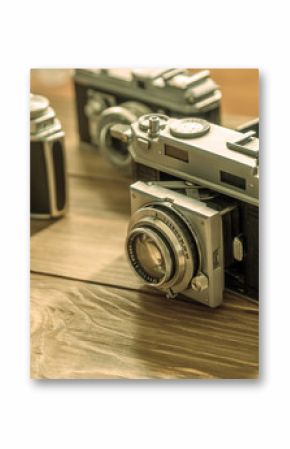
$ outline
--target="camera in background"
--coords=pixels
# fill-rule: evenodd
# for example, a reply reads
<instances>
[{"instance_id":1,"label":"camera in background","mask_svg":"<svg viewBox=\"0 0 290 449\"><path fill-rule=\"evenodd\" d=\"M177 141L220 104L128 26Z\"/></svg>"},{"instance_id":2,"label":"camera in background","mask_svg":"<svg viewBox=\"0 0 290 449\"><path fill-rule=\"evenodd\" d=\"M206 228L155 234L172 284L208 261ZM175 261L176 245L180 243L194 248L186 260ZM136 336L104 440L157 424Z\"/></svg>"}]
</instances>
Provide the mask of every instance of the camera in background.
<instances>
[{"instance_id":1,"label":"camera in background","mask_svg":"<svg viewBox=\"0 0 290 449\"><path fill-rule=\"evenodd\" d=\"M205 70L193 74L184 69L76 69L74 78L77 112L80 140L99 147L105 157L125 174L131 174L132 166L132 159L128 148L117 139L113 138L109 129L116 124L130 124L134 122L141 116L150 112L155 112L177 117L194 116L206 119L213 123L220 123L220 115L221 93L218 87L211 77L209 71Z\"/></svg>"},{"instance_id":2,"label":"camera in background","mask_svg":"<svg viewBox=\"0 0 290 449\"><path fill-rule=\"evenodd\" d=\"M30 210L32 218L48 218L61 216L66 212L68 200L67 199L67 180L65 155L64 132L54 110L49 104L49 100L43 96L31 94L30 97L30 193Z\"/></svg>"}]
</instances>

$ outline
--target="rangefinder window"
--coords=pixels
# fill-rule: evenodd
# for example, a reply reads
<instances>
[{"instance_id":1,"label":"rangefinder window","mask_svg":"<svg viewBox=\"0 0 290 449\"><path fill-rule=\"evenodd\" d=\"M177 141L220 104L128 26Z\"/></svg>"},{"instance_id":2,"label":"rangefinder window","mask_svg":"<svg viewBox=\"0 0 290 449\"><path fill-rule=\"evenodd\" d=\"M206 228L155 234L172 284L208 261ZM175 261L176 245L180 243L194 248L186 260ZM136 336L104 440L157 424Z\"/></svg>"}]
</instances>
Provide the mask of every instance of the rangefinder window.
<instances>
[{"instance_id":1,"label":"rangefinder window","mask_svg":"<svg viewBox=\"0 0 290 449\"><path fill-rule=\"evenodd\" d=\"M165 155L181 161L188 163L189 161L188 152L178 148L172 146L166 145L165 146Z\"/></svg>"},{"instance_id":2,"label":"rangefinder window","mask_svg":"<svg viewBox=\"0 0 290 449\"><path fill-rule=\"evenodd\" d=\"M246 183L245 179L224 171L220 171L220 178L221 182L225 183L243 190L246 190Z\"/></svg>"}]
</instances>

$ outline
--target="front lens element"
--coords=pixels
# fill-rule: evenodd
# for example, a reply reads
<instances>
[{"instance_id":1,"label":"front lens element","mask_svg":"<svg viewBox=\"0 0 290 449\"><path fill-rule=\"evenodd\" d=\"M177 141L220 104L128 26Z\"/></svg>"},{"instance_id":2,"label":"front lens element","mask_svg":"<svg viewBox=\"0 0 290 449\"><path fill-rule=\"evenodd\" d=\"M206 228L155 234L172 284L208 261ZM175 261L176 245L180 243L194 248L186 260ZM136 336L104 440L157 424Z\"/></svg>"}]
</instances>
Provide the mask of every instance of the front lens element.
<instances>
[{"instance_id":1,"label":"front lens element","mask_svg":"<svg viewBox=\"0 0 290 449\"><path fill-rule=\"evenodd\" d=\"M159 281L164 277L166 271L166 267L164 258L160 249L154 241L147 234L141 234L135 238L135 249L137 258L140 264L144 268L144 272L145 271L155 279Z\"/></svg>"},{"instance_id":2,"label":"front lens element","mask_svg":"<svg viewBox=\"0 0 290 449\"><path fill-rule=\"evenodd\" d=\"M166 291L170 289L175 292L181 292L187 289L199 266L199 253L194 234L190 224L184 216L178 210L166 203L160 203L156 204L148 205L137 210L133 215L129 224L128 233L126 244L126 250L129 261L136 274L144 281L148 284Z\"/></svg>"},{"instance_id":3,"label":"front lens element","mask_svg":"<svg viewBox=\"0 0 290 449\"><path fill-rule=\"evenodd\" d=\"M142 227L136 228L129 234L127 241L127 249L130 262L136 273L147 283L157 285L167 281L171 277L173 270L173 255L169 245L159 232L148 227Z\"/></svg>"}]
</instances>

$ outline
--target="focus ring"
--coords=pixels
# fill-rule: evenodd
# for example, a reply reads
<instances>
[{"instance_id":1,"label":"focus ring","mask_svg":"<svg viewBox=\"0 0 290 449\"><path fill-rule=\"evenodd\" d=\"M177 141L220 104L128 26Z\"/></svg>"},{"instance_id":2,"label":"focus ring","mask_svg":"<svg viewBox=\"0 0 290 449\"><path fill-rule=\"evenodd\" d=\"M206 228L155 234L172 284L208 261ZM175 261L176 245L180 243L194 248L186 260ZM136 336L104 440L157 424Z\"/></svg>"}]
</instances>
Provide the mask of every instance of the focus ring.
<instances>
[{"instance_id":1,"label":"focus ring","mask_svg":"<svg viewBox=\"0 0 290 449\"><path fill-rule=\"evenodd\" d=\"M198 269L199 263L199 253L195 238L188 227L186 221L183 221L178 212L163 204L158 203L149 205L136 211L132 217L129 225L127 241L127 253L130 262L135 272L144 280L150 284L146 278L138 272L145 268L140 266L140 262L136 265L135 254L131 252L134 248L134 242L132 242L131 237L135 230L142 228L149 227L161 236L171 251L173 264L172 265L173 270L171 276L165 280L164 278L158 282L154 281L153 284L164 290L172 289L175 293L185 290L188 286L192 278Z\"/></svg>"},{"instance_id":2,"label":"focus ring","mask_svg":"<svg viewBox=\"0 0 290 449\"><path fill-rule=\"evenodd\" d=\"M133 268L136 272L143 280L152 285L156 286L161 285L166 282L171 278L173 270L173 255L171 250L167 243L163 237L156 229L152 229L147 226L142 226L133 229L129 235L127 241L127 250L129 258ZM150 267L146 269L145 264L140 262L140 257L137 252L136 245L136 240L139 239L144 238L144 236L149 237L155 244L159 251L161 256L164 263L164 272L161 277L154 276L150 272Z\"/></svg>"}]
</instances>

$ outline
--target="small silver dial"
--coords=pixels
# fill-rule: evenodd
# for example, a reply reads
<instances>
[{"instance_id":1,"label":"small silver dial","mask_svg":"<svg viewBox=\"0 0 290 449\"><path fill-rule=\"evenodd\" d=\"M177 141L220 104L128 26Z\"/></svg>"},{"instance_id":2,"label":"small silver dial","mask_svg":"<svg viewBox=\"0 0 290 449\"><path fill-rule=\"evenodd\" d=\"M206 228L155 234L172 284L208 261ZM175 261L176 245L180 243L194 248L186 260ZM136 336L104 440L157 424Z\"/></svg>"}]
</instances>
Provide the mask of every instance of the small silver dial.
<instances>
[{"instance_id":1,"label":"small silver dial","mask_svg":"<svg viewBox=\"0 0 290 449\"><path fill-rule=\"evenodd\" d=\"M202 136L208 132L210 128L210 124L205 120L200 119L196 118L186 118L184 119L180 119L172 120L170 124L170 131L173 136L183 138L193 138Z\"/></svg>"}]
</instances>

